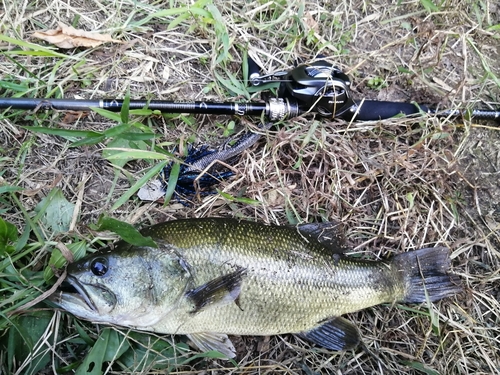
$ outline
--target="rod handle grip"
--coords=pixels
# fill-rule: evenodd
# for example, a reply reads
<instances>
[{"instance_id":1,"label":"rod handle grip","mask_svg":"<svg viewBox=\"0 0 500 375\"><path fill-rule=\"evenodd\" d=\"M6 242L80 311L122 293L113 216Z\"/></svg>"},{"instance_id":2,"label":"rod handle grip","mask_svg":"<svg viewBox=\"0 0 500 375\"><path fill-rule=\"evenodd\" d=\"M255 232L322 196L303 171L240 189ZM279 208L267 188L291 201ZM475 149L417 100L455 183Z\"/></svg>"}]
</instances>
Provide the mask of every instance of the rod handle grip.
<instances>
[{"instance_id":1,"label":"rod handle grip","mask_svg":"<svg viewBox=\"0 0 500 375\"><path fill-rule=\"evenodd\" d=\"M418 106L412 103L396 102L369 100L365 100L363 101L356 101L356 105L352 108L354 120L363 121L370 121L390 118L401 114L406 115L411 115L423 112L428 112L428 108L424 106Z\"/></svg>"}]
</instances>

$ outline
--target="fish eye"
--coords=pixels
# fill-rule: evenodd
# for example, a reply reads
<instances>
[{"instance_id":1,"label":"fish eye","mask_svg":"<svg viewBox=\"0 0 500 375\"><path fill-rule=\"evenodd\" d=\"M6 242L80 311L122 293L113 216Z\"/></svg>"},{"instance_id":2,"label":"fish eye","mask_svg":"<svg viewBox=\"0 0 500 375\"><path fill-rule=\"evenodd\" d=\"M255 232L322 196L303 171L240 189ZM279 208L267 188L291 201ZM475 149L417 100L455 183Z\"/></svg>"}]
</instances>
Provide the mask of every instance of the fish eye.
<instances>
[{"instance_id":1,"label":"fish eye","mask_svg":"<svg viewBox=\"0 0 500 375\"><path fill-rule=\"evenodd\" d=\"M96 276L103 276L107 273L108 269L108 263L106 259L100 257L93 260L90 265L90 269L92 273Z\"/></svg>"}]
</instances>

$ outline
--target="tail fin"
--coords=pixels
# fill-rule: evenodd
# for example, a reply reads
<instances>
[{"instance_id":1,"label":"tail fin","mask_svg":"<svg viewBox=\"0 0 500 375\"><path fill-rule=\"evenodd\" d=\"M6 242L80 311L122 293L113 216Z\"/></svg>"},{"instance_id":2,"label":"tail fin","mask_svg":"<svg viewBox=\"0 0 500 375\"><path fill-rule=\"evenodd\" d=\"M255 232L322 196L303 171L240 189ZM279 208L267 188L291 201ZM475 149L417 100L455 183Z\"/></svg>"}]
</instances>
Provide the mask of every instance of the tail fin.
<instances>
[{"instance_id":1,"label":"tail fin","mask_svg":"<svg viewBox=\"0 0 500 375\"><path fill-rule=\"evenodd\" d=\"M424 302L428 299L433 302L458 293L463 289L460 286L458 277L448 274L450 266L449 249L445 247L437 247L433 248L426 248L397 255L394 259L396 267L404 273L404 278L406 286L406 293L402 302L413 303L419 303Z\"/></svg>"}]
</instances>

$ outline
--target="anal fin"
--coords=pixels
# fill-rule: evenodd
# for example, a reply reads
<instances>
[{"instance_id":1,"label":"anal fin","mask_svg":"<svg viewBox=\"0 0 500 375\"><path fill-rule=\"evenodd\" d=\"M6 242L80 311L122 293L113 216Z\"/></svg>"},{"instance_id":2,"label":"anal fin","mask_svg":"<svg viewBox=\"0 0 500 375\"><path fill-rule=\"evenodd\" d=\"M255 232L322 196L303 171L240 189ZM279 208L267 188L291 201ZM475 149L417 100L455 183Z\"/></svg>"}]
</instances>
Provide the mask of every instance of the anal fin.
<instances>
[{"instance_id":1,"label":"anal fin","mask_svg":"<svg viewBox=\"0 0 500 375\"><path fill-rule=\"evenodd\" d=\"M302 332L298 335L318 345L328 349L337 351L353 349L360 343L360 336L358 330L352 323L341 317L337 317L306 332Z\"/></svg>"},{"instance_id":2,"label":"anal fin","mask_svg":"<svg viewBox=\"0 0 500 375\"><path fill-rule=\"evenodd\" d=\"M205 352L210 351L217 351L223 354L229 358L234 358L236 354L235 348L231 341L226 334L222 334L206 332L202 332L200 333L196 333L188 334L187 336L200 350Z\"/></svg>"}]
</instances>

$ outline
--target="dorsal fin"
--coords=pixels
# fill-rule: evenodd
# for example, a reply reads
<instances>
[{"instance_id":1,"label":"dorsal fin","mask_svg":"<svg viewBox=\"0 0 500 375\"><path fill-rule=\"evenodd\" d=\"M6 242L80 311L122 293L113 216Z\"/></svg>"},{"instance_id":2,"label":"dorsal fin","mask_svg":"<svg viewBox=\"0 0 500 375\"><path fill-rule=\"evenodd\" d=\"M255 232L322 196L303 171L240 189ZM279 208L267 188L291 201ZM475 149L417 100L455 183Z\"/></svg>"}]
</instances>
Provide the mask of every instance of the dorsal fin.
<instances>
[{"instance_id":1,"label":"dorsal fin","mask_svg":"<svg viewBox=\"0 0 500 375\"><path fill-rule=\"evenodd\" d=\"M344 254L347 249L345 243L344 238L340 230L340 223L335 221L330 222L316 223L310 223L300 224L296 226L299 233L307 239L316 241L320 243L334 254Z\"/></svg>"}]
</instances>

